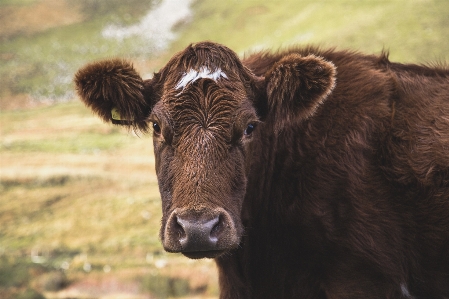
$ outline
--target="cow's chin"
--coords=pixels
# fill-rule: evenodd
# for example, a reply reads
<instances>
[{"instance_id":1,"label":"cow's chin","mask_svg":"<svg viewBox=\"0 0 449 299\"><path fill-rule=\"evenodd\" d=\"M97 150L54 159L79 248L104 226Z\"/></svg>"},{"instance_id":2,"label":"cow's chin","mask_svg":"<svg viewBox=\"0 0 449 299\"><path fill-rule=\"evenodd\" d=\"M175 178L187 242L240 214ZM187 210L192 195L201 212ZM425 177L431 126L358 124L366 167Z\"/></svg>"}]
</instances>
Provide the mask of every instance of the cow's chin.
<instances>
[{"instance_id":1,"label":"cow's chin","mask_svg":"<svg viewBox=\"0 0 449 299\"><path fill-rule=\"evenodd\" d=\"M226 250L211 250L209 251L199 251L185 252L181 252L183 255L191 259L196 259L209 258L211 259L216 258L220 256L226 252Z\"/></svg>"}]
</instances>

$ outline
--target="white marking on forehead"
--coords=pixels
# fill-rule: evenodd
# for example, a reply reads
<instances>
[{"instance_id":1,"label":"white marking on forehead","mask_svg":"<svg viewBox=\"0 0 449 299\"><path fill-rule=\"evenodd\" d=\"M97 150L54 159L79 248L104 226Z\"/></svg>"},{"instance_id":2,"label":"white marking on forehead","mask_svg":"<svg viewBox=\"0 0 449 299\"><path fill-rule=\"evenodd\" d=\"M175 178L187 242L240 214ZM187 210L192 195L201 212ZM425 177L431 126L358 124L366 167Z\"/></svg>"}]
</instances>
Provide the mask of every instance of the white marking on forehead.
<instances>
[{"instance_id":1,"label":"white marking on forehead","mask_svg":"<svg viewBox=\"0 0 449 299\"><path fill-rule=\"evenodd\" d=\"M177 90L181 88L183 89L188 85L194 82L199 79L204 78L208 78L213 80L216 81L221 78L223 78L227 79L227 75L219 68L217 69L213 72L208 68L204 66L202 66L199 70L199 71L191 69L186 73L185 72L183 76L178 83L175 88Z\"/></svg>"},{"instance_id":2,"label":"white marking on forehead","mask_svg":"<svg viewBox=\"0 0 449 299\"><path fill-rule=\"evenodd\" d=\"M408 289L406 284L405 283L401 283L400 285L401 291L404 297L407 298L414 299L415 297L411 295Z\"/></svg>"}]
</instances>

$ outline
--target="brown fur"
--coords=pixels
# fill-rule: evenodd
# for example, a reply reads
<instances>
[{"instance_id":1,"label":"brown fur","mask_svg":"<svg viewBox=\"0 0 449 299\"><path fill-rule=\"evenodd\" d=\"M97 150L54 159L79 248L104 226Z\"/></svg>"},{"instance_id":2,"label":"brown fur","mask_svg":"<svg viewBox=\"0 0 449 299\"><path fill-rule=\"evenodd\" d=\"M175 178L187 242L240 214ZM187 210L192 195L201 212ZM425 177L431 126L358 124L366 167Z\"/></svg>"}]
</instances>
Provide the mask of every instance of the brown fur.
<instances>
[{"instance_id":1,"label":"brown fur","mask_svg":"<svg viewBox=\"0 0 449 299\"><path fill-rule=\"evenodd\" d=\"M153 122L155 155L163 212L161 239L166 250L182 253L191 258L215 257L219 271L221 298L449 298L449 70L442 66L405 65L389 62L387 52L377 57L346 51L322 50L312 47L294 48L276 53L260 52L240 60L233 51L221 45L205 42L192 45L174 56L163 69L150 80L142 81L125 62L117 60L97 63L79 71L76 78L79 95L102 119L109 120L111 107L116 107L133 120L124 123L145 129L144 119ZM211 71L222 70L227 76L216 80L201 78L179 90L176 83L191 69L197 70L204 66Z\"/></svg>"}]
</instances>

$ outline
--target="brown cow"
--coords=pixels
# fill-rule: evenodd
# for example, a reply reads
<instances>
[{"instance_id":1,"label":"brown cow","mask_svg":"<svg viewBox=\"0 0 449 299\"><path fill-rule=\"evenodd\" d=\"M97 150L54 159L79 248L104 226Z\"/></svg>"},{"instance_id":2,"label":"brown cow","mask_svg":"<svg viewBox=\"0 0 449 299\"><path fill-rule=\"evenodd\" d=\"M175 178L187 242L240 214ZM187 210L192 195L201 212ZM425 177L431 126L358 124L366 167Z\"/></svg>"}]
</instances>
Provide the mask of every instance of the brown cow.
<instances>
[{"instance_id":1,"label":"brown cow","mask_svg":"<svg viewBox=\"0 0 449 299\"><path fill-rule=\"evenodd\" d=\"M108 60L87 65L76 74L75 80L80 98L104 120L148 131L152 123L157 175L162 201L163 217L160 235L164 248L170 252L180 252L191 258L214 258L218 266L221 298L449 298L449 70L442 66L407 65L389 62L386 54L370 56L348 51L322 50L313 47L295 48L277 53L261 52L240 60L234 52L218 43L202 42L188 47L176 55L152 79L142 80L130 63L122 60Z\"/></svg>"}]
</instances>

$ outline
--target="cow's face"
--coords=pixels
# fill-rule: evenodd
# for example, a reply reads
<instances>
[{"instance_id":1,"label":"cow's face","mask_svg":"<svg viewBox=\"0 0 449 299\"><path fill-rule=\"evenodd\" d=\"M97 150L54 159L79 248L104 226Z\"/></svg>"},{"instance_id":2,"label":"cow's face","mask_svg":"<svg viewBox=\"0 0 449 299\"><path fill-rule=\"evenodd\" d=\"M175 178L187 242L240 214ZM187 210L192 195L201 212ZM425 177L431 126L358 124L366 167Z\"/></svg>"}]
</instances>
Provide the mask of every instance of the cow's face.
<instances>
[{"instance_id":1,"label":"cow's face","mask_svg":"<svg viewBox=\"0 0 449 299\"><path fill-rule=\"evenodd\" d=\"M203 65L195 65L174 73L170 72L169 78L164 79L162 97L154 106L149 117L153 127L153 139L157 173L162 200L163 216L160 236L166 251L181 252L189 257L214 257L239 245L243 229L240 219L240 213L245 193L247 177L245 166L245 160L252 137L252 133L259 121L256 111L248 97L247 88L236 74L230 71Z\"/></svg>"},{"instance_id":2,"label":"cow's face","mask_svg":"<svg viewBox=\"0 0 449 299\"><path fill-rule=\"evenodd\" d=\"M153 139L157 174L162 201L163 215L160 236L165 249L171 252L181 252L190 258L216 257L239 246L244 229L241 219L241 211L246 191L251 156L250 147L258 123L266 118L267 114L294 114L302 120L310 117L333 87L335 71L332 65L315 57L306 59L298 55L290 57L273 66L265 78L257 77L242 65L235 53L223 46L210 43L202 43L190 47L173 57L167 65L150 80L142 81L130 64L117 60L89 65L78 72L75 79L81 99L104 119L142 129L153 128ZM303 102L296 104L288 102L299 96ZM305 91L299 95L297 90L299 85ZM278 119L295 118L289 115L284 115ZM292 82L296 79L299 83L295 86ZM118 111L120 115L113 115Z\"/></svg>"}]
</instances>

